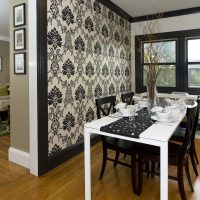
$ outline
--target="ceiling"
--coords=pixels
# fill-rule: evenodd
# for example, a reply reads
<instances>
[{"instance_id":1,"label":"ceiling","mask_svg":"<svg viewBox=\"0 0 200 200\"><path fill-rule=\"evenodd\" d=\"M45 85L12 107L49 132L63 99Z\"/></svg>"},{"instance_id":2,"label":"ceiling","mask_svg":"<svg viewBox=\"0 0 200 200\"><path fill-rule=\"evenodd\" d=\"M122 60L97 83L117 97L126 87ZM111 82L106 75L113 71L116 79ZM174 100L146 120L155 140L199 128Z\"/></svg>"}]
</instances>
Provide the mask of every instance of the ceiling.
<instances>
[{"instance_id":1,"label":"ceiling","mask_svg":"<svg viewBox=\"0 0 200 200\"><path fill-rule=\"evenodd\" d=\"M183 9L195 7L199 7L200 5L200 0L111 0L113 3L117 5L130 15L130 16L135 17L146 15L155 14L157 13L170 11ZM0 0L0 38L5 37L9 37L9 0Z\"/></svg>"},{"instance_id":2,"label":"ceiling","mask_svg":"<svg viewBox=\"0 0 200 200\"><path fill-rule=\"evenodd\" d=\"M9 0L0 0L0 37L9 37Z\"/></svg>"},{"instance_id":3,"label":"ceiling","mask_svg":"<svg viewBox=\"0 0 200 200\"><path fill-rule=\"evenodd\" d=\"M111 0L112 2L121 8L130 15L130 16L135 17L141 16L154 14L171 11L189 8L195 7L199 7L200 5L200 0Z\"/></svg>"}]
</instances>

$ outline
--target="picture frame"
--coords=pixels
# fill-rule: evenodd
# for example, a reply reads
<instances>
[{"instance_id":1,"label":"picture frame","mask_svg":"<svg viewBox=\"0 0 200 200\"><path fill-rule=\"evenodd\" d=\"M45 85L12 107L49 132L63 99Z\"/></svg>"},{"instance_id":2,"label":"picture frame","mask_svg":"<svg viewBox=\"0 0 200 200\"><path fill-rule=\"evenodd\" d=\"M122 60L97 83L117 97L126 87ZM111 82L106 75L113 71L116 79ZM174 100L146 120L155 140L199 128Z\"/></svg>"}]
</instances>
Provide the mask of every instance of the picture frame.
<instances>
[{"instance_id":1,"label":"picture frame","mask_svg":"<svg viewBox=\"0 0 200 200\"><path fill-rule=\"evenodd\" d=\"M2 71L2 57L0 57L0 71Z\"/></svg>"},{"instance_id":2,"label":"picture frame","mask_svg":"<svg viewBox=\"0 0 200 200\"><path fill-rule=\"evenodd\" d=\"M26 74L26 53L24 52L22 53L14 53L14 74Z\"/></svg>"},{"instance_id":3,"label":"picture frame","mask_svg":"<svg viewBox=\"0 0 200 200\"><path fill-rule=\"evenodd\" d=\"M27 49L26 48L26 33L24 28L20 29L14 30L14 51L23 50Z\"/></svg>"},{"instance_id":4,"label":"picture frame","mask_svg":"<svg viewBox=\"0 0 200 200\"><path fill-rule=\"evenodd\" d=\"M14 27L24 26L26 24L26 20L25 13L26 15L25 8L25 3L21 4L20 4L13 7L13 17Z\"/></svg>"}]
</instances>

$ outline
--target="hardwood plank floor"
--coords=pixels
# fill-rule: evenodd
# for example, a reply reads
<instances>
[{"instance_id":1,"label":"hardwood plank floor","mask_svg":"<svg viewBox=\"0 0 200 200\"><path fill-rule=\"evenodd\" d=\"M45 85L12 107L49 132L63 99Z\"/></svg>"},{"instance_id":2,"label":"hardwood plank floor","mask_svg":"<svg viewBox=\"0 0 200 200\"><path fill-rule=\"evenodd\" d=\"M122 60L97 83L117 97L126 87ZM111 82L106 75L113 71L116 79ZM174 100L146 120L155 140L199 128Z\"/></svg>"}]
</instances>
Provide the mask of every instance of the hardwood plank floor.
<instances>
[{"instance_id":1,"label":"hardwood plank floor","mask_svg":"<svg viewBox=\"0 0 200 200\"><path fill-rule=\"evenodd\" d=\"M83 153L68 161L41 177L36 177L30 174L28 170L13 163L8 162L7 155L9 144L9 136L0 137L0 200L31 200L29 199L38 200L52 199L57 200L84 200L84 157ZM122 166L113 167L112 163L108 162L103 178L100 182L99 177L101 166L102 153L101 142L92 147L92 199L97 200L159 200L159 177L149 178L145 176L142 194L140 197L135 196L132 191L131 180L131 173L130 169ZM185 188L187 195L187 199L196 200L200 200L200 177L197 178L194 173L192 168L190 166L191 175L195 191L194 193L191 193L186 178L185 179ZM179 200L180 198L177 182L175 181L169 180L169 200ZM196 141L198 156L200 159L200 139ZM175 174L175 169L170 167L170 174ZM125 159L128 163L130 159L127 155ZM200 174L200 165L198 165L198 170Z\"/></svg>"}]
</instances>

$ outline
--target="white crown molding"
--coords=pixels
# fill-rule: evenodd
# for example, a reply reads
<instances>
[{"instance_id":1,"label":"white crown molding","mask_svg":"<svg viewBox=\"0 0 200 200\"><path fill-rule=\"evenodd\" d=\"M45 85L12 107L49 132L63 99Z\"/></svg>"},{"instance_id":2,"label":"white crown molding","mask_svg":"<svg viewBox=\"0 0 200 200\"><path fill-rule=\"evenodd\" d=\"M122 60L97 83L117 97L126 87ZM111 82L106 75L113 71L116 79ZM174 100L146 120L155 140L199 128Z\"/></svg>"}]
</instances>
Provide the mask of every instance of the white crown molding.
<instances>
[{"instance_id":1,"label":"white crown molding","mask_svg":"<svg viewBox=\"0 0 200 200\"><path fill-rule=\"evenodd\" d=\"M10 41L9 37L5 36L1 36L0 34L0 39L1 41L5 41L9 42Z\"/></svg>"}]
</instances>

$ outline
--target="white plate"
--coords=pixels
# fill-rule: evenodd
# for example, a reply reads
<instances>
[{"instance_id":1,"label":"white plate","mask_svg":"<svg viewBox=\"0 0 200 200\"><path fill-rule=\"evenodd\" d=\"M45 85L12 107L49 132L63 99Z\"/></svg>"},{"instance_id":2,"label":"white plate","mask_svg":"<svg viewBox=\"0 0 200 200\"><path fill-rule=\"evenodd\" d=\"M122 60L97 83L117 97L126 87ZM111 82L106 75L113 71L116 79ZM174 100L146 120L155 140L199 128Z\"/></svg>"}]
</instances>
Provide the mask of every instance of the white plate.
<instances>
[{"instance_id":1,"label":"white plate","mask_svg":"<svg viewBox=\"0 0 200 200\"><path fill-rule=\"evenodd\" d=\"M138 113L135 113L135 115L132 114L128 115L123 115L119 112L115 112L117 113L114 113L108 116L113 117L117 117L115 118L122 117L129 117L138 116Z\"/></svg>"},{"instance_id":2,"label":"white plate","mask_svg":"<svg viewBox=\"0 0 200 200\"><path fill-rule=\"evenodd\" d=\"M160 119L156 116L151 116L151 119L155 120L159 122L170 123L178 121L178 118L174 118L173 116L173 118L171 117L167 119Z\"/></svg>"}]
</instances>

